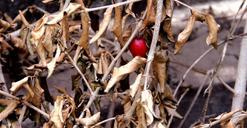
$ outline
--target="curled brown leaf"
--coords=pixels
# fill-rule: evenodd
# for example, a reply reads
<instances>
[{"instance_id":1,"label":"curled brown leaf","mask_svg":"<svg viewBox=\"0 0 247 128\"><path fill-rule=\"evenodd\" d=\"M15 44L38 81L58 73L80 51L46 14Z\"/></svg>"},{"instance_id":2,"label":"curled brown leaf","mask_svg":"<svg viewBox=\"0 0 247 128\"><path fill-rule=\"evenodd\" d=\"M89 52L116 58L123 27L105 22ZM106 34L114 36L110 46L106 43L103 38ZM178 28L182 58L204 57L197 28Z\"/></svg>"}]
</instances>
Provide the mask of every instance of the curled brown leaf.
<instances>
[{"instance_id":1,"label":"curled brown leaf","mask_svg":"<svg viewBox=\"0 0 247 128\"><path fill-rule=\"evenodd\" d=\"M112 30L115 35L117 38L121 46L122 47L123 47L125 43L123 42L122 31L122 7L118 6L119 7L115 7L115 11L114 24Z\"/></svg>"},{"instance_id":2,"label":"curled brown leaf","mask_svg":"<svg viewBox=\"0 0 247 128\"><path fill-rule=\"evenodd\" d=\"M64 46L67 47L67 43L66 43L69 39L69 30L68 17L66 12L64 12L64 15L62 21L62 41Z\"/></svg>"},{"instance_id":3,"label":"curled brown leaf","mask_svg":"<svg viewBox=\"0 0 247 128\"><path fill-rule=\"evenodd\" d=\"M178 36L178 37L177 41L175 45L175 49L174 53L177 54L187 42L187 41L189 37L192 32L192 30L196 20L196 17L193 15L191 15L185 28Z\"/></svg>"},{"instance_id":4,"label":"curled brown leaf","mask_svg":"<svg viewBox=\"0 0 247 128\"><path fill-rule=\"evenodd\" d=\"M167 38L170 40L168 41L175 42L175 40L173 34L172 26L171 21L171 17L166 17L163 22L163 31L166 32L167 36Z\"/></svg>"},{"instance_id":5,"label":"curled brown leaf","mask_svg":"<svg viewBox=\"0 0 247 128\"><path fill-rule=\"evenodd\" d=\"M166 91L169 91L165 88L168 88L165 86L167 86L166 84L167 80L167 69L168 57L165 52L166 51L158 51L160 52L156 52L154 57L153 66L155 78L157 78L159 83L160 88L159 91L163 93Z\"/></svg>"},{"instance_id":6,"label":"curled brown leaf","mask_svg":"<svg viewBox=\"0 0 247 128\"><path fill-rule=\"evenodd\" d=\"M208 26L209 32L208 37L207 35L206 43L209 45L211 45L215 48L217 48L217 44L218 32L219 28L218 25L215 20L213 16L209 14L208 13L205 17L205 20Z\"/></svg>"},{"instance_id":7,"label":"curled brown leaf","mask_svg":"<svg viewBox=\"0 0 247 128\"><path fill-rule=\"evenodd\" d=\"M155 18L156 16L155 12L155 8L154 4L155 6L154 2L156 1L151 0L147 0L147 8L146 6L147 13L143 22L141 29L142 30L147 26L155 22Z\"/></svg>"},{"instance_id":8,"label":"curled brown leaf","mask_svg":"<svg viewBox=\"0 0 247 128\"><path fill-rule=\"evenodd\" d=\"M50 121L52 121L54 123L55 127L60 128L62 128L65 122L65 120L67 120L72 112L75 110L75 104L73 98L71 98L71 97L67 95L62 95L64 96L57 96L56 100L54 104L54 107L51 113L50 114Z\"/></svg>"},{"instance_id":9,"label":"curled brown leaf","mask_svg":"<svg viewBox=\"0 0 247 128\"><path fill-rule=\"evenodd\" d=\"M90 18L88 12L84 11L81 13L82 32L81 35L79 42L79 44L88 54L89 52L88 44L89 38L89 32L90 22ZM85 10L85 7L82 1L81 5L82 3L82 10Z\"/></svg>"}]
</instances>

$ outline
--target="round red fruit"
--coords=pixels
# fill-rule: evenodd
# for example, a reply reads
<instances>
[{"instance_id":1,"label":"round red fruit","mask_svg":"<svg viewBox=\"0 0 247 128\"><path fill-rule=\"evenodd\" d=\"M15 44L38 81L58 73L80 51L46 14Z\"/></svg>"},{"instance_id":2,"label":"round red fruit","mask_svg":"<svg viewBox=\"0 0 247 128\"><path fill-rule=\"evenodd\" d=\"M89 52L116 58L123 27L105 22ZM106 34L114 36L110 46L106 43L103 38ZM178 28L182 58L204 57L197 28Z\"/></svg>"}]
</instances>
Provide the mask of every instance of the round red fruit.
<instances>
[{"instance_id":1,"label":"round red fruit","mask_svg":"<svg viewBox=\"0 0 247 128\"><path fill-rule=\"evenodd\" d=\"M136 37L138 38L134 38L130 44L129 49L131 53L134 57L137 56L146 57L146 55L148 51L148 49L145 39L140 37Z\"/></svg>"},{"instance_id":2,"label":"round red fruit","mask_svg":"<svg viewBox=\"0 0 247 128\"><path fill-rule=\"evenodd\" d=\"M146 55L148 51L148 49L145 39L140 37L136 37L138 38L134 38L130 44L129 49L131 53L134 57L137 56L146 57Z\"/></svg>"}]
</instances>

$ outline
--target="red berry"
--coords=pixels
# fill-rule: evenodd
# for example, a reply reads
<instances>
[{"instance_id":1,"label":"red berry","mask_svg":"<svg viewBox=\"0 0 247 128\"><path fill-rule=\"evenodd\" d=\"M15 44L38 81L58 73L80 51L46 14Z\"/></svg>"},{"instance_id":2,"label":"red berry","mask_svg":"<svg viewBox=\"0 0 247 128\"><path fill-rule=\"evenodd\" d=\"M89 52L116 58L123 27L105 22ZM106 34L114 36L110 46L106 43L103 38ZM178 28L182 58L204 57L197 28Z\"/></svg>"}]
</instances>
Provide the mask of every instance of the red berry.
<instances>
[{"instance_id":1,"label":"red berry","mask_svg":"<svg viewBox=\"0 0 247 128\"><path fill-rule=\"evenodd\" d=\"M130 44L129 49L132 54L134 57L137 56L146 57L146 56L148 49L145 39L140 37L136 37L138 38L134 38Z\"/></svg>"}]
</instances>

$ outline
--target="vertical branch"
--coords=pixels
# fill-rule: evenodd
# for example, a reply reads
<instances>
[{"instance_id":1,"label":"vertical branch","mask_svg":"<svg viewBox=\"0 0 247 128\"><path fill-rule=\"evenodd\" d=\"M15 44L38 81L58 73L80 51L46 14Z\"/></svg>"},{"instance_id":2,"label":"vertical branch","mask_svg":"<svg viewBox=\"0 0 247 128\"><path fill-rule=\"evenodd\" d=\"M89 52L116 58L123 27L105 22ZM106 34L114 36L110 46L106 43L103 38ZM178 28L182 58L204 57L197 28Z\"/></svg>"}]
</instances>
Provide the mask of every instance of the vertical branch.
<instances>
[{"instance_id":1,"label":"vertical branch","mask_svg":"<svg viewBox=\"0 0 247 128\"><path fill-rule=\"evenodd\" d=\"M158 39L160 27L161 20L162 16L163 0L158 0L157 3L157 7L156 16L154 30L151 44L150 49L148 55L147 64L146 64L144 76L145 76L144 83L144 89L147 89L149 78L150 78L149 75L150 70L151 66L153 60L156 47Z\"/></svg>"},{"instance_id":2,"label":"vertical branch","mask_svg":"<svg viewBox=\"0 0 247 128\"><path fill-rule=\"evenodd\" d=\"M235 93L233 97L232 106L232 111L236 110L243 109L244 102L245 96L246 87L247 69L247 50L246 52L247 46L247 37L243 37L242 42L241 40L241 45L239 59L237 72L237 76L234 89ZM232 119L233 123L235 124L239 121L235 118ZM247 31L247 23L246 21L244 33L246 33ZM235 116L239 114L240 113L236 113Z\"/></svg>"}]
</instances>

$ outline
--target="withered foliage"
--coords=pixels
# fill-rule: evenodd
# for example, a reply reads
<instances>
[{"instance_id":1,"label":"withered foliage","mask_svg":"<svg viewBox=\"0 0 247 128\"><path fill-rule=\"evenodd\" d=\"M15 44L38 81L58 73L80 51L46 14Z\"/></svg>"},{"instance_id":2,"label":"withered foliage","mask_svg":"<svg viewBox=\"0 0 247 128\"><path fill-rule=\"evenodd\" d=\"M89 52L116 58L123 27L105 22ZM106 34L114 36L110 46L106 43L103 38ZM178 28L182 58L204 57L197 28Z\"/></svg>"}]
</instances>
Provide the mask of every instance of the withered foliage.
<instances>
[{"instance_id":1,"label":"withered foliage","mask_svg":"<svg viewBox=\"0 0 247 128\"><path fill-rule=\"evenodd\" d=\"M170 87L167 83L168 77L167 73L169 62L169 58L170 50L163 47L157 47L152 64L150 75L148 76L143 75L145 65L149 60L139 56L133 57L125 50L122 57L121 48L127 48L127 43L131 36L144 36L150 46L150 38L153 32L152 28L156 20L157 0L146 0L146 6L144 10L139 10L138 15L132 8L137 1L128 0L128 4L120 4L116 1L113 1L112 5L105 9L99 8L91 8L89 4L94 2L89 0L84 6L84 0L77 0L75 4L74 2L66 3L61 3L60 11L51 14L46 13L38 20L34 22L27 21L25 17L25 11L20 11L16 19L8 23L9 19L0 19L0 45L1 55L12 52L18 48L21 59L29 64L22 67L25 77L18 81L12 83L9 92L1 92L6 98L0 100L0 121L7 120L1 124L1 127L14 126L21 125L22 121L29 118L45 128L80 127L101 127L110 126L118 128L125 127L133 127L144 128L148 127L161 128L166 128L169 117L173 116L177 118L183 118L180 114L176 112L176 100ZM176 41L172 30L173 0L164 0L163 5L161 27L162 34L157 35L161 38L166 34L166 42L160 42L161 43L176 42L174 52L178 53L187 42L196 21L206 22L209 32L206 43L216 48L217 42L218 25L212 15L191 10L192 12L185 29L178 35L178 39ZM52 97L50 97L49 87L42 82L41 77L51 78L56 72L58 66L68 62L76 69L79 74L65 77L72 77L72 90L67 90L57 87L59 94L52 93ZM103 14L102 18L99 23L99 28L95 32L92 25L99 22L90 19L90 13L96 10L102 10L98 12ZM104 110L104 106L108 105L107 100L112 101L114 110ZM148 87L144 87L143 81L145 77L151 77ZM137 30L138 35L132 35L134 28L138 23L142 23ZM114 109L118 106L123 109L122 113L116 115ZM228 120L224 120L221 125L230 127L232 123ZM20 19L22 26L18 31L15 26ZM43 4L48 4L54 0L43 0ZM104 111L114 111L106 116L101 113L107 113ZM37 61L30 59L30 56L36 56ZM10 115L15 115L16 119L12 119ZM53 100L47 100L47 95ZM23 96L18 94L23 92ZM8 121L11 118L12 122Z\"/></svg>"}]
</instances>

